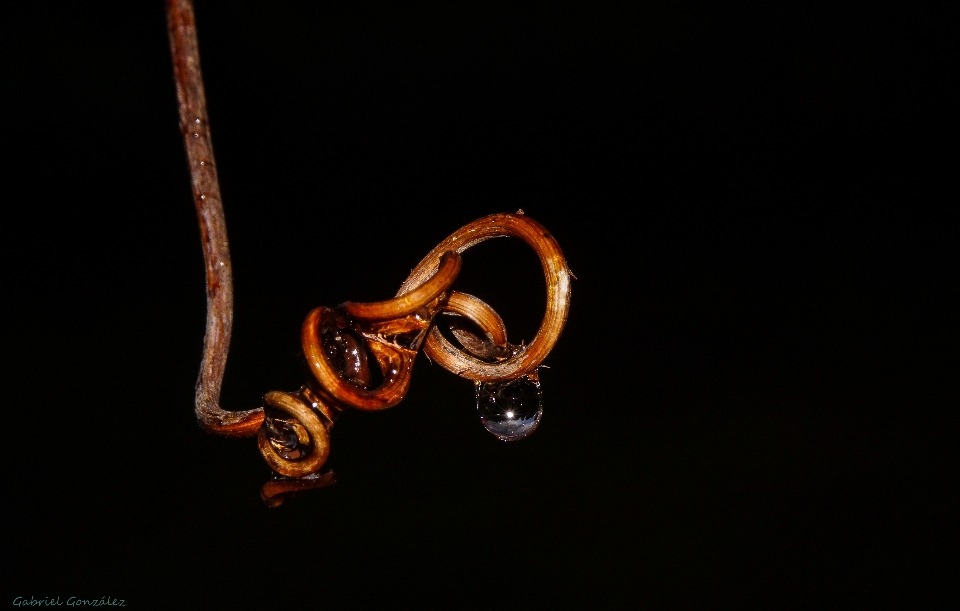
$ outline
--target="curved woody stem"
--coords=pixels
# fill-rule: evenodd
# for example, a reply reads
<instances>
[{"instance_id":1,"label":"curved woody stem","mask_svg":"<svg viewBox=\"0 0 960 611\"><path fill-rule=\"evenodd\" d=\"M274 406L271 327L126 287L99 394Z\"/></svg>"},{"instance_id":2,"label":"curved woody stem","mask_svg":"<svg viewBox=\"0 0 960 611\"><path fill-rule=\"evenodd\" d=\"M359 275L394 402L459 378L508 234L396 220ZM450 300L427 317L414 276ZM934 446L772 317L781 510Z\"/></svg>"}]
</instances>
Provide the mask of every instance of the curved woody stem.
<instances>
[{"instance_id":1,"label":"curved woody stem","mask_svg":"<svg viewBox=\"0 0 960 611\"><path fill-rule=\"evenodd\" d=\"M231 336L233 315L233 295L232 274L225 219L212 146L200 65L193 7L191 0L166 0L168 27L177 91L181 129L184 139L190 171L194 200L198 216L206 268L207 317L203 358L196 388L195 408L198 421L205 430L222 435L244 437L256 435L264 419L263 409L235 412L223 410L218 404Z\"/></svg>"}]
</instances>

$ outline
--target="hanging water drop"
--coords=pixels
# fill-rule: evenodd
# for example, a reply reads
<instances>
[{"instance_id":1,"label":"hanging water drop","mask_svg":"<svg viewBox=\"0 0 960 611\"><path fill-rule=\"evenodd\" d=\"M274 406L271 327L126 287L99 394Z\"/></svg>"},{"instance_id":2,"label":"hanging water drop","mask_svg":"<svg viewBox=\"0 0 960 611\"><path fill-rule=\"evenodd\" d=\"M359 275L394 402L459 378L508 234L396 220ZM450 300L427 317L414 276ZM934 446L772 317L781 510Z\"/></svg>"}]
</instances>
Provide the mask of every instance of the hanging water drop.
<instances>
[{"instance_id":1,"label":"hanging water drop","mask_svg":"<svg viewBox=\"0 0 960 611\"><path fill-rule=\"evenodd\" d=\"M485 429L503 441L516 441L526 437L535 430L539 423L542 413L542 392L538 381L525 376L520 378L478 383L476 387L478 412Z\"/></svg>"}]
</instances>

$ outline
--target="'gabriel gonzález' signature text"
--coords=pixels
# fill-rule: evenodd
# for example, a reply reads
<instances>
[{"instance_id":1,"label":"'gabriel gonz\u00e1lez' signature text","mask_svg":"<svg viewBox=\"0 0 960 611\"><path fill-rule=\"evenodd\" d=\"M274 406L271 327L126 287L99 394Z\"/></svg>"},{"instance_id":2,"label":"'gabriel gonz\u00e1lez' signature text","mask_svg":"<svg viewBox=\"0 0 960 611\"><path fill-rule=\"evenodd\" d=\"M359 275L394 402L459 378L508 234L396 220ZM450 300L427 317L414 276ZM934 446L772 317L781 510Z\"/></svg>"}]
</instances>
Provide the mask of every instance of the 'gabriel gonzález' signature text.
<instances>
[{"instance_id":1,"label":"'gabriel gonz\u00e1lez' signature text","mask_svg":"<svg viewBox=\"0 0 960 611\"><path fill-rule=\"evenodd\" d=\"M41 599L37 599L32 596L29 599L17 596L13 601L13 606L22 607L33 607L60 606L65 605L71 607L76 607L85 606L89 607L112 606L125 607L125 599L116 599L104 596L99 599L86 599L73 596L63 601L59 597L51 598L45 597Z\"/></svg>"}]
</instances>

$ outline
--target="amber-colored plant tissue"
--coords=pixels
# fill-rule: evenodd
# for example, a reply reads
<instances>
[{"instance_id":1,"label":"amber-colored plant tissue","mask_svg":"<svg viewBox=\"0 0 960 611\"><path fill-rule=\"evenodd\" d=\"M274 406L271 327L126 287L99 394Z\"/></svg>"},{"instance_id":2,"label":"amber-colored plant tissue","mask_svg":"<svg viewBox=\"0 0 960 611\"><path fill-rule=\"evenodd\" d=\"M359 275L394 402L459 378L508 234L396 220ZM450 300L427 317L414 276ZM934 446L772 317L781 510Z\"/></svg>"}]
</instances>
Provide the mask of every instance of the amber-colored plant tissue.
<instances>
[{"instance_id":1,"label":"amber-colored plant tissue","mask_svg":"<svg viewBox=\"0 0 960 611\"><path fill-rule=\"evenodd\" d=\"M302 349L313 378L296 392L268 391L260 408L244 411L226 411L218 405L230 339L233 315L233 289L228 239L211 140L198 52L193 8L190 0L167 0L168 24L182 127L206 265L207 319L202 362L197 384L195 410L199 424L208 432L230 437L257 437L259 449L275 475L260 491L266 504L276 506L295 493L335 483L332 471L320 472L329 454L330 430L343 409L378 410L396 406L408 392L414 359L421 348L434 362L457 375L476 382L478 390L486 383L483 396L515 388L518 380L527 380L539 397L539 382L535 373L558 339L568 315L572 277L556 239L541 225L521 212L489 215L464 226L442 241L416 266L393 299L374 303L346 302L335 308L319 307L308 313L301 330ZM533 247L542 265L547 285L546 312L541 326L530 344L516 346L508 343L506 329L499 315L479 298L451 290L461 268L460 253L481 242L496 237L517 237ZM526 436L539 419L539 411L521 435L491 431L506 440ZM450 317L450 341L435 323L442 312Z\"/></svg>"}]
</instances>

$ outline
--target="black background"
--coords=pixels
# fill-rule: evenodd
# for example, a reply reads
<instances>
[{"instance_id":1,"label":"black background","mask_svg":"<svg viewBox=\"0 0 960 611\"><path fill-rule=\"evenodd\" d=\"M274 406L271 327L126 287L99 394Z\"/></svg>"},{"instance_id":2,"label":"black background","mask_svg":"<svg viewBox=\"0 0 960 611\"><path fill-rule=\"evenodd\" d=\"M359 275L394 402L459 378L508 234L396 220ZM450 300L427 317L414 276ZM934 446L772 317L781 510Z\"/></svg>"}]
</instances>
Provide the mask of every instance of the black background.
<instances>
[{"instance_id":1,"label":"black background","mask_svg":"<svg viewBox=\"0 0 960 611\"><path fill-rule=\"evenodd\" d=\"M535 435L504 445L482 430L469 384L420 358L408 398L386 413L346 413L334 428L330 461L340 483L268 510L257 495L269 472L252 441L206 436L193 421L192 398L204 332L204 272L178 121L162 2L8 9L5 85L8 213L4 225L4 338L8 460L4 545L8 597L123 597L131 608L224 608L244 603L273 608L678 607L855 608L889 602L944 608L957 600L957 283L955 101L947 97L957 36L938 9L898 5L651 3L420 4L198 2L197 17L210 114L236 273L236 320L222 403L228 410L255 407L266 390L294 390L305 381L297 339L302 318L314 306L389 298L423 255L454 229L482 215L522 208L556 235L577 278L568 326L542 374L546 413ZM522 244L497 239L466 253L459 287L495 305L515 341L532 338L542 313L545 290L536 257Z\"/></svg>"}]
</instances>

